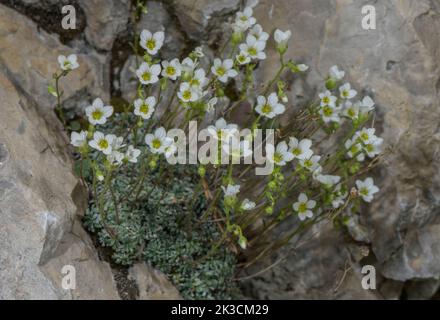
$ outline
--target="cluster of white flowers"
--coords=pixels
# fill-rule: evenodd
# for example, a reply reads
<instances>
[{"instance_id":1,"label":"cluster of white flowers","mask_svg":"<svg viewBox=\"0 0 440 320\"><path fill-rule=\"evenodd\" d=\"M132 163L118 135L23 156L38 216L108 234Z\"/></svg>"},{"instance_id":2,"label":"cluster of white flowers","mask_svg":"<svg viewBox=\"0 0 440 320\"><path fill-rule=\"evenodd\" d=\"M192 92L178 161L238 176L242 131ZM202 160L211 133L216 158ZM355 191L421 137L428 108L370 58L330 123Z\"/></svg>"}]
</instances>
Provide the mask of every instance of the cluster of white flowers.
<instances>
[{"instance_id":1,"label":"cluster of white flowers","mask_svg":"<svg viewBox=\"0 0 440 320\"><path fill-rule=\"evenodd\" d=\"M339 87L339 95L333 94L329 89L319 94L320 102L319 110L318 112L325 123L341 123L341 117L345 117L354 121L359 120L360 116L367 115L370 111L374 110L374 101L368 96L364 97L361 101L351 102L358 94L357 90L352 89L351 84L347 82L343 84ZM339 69L337 65L330 68L330 74L328 82L329 86L327 87L331 87L335 85L345 77L345 72Z\"/></svg>"},{"instance_id":2,"label":"cluster of white flowers","mask_svg":"<svg viewBox=\"0 0 440 320\"><path fill-rule=\"evenodd\" d=\"M165 41L165 33L161 31L154 33L144 29L140 36L140 45L145 51L142 62L135 72L140 84L137 97L131 105L133 116L138 121L133 128L139 129L146 120L152 121L162 97L152 95L150 86L160 83L161 90L169 82L175 86L175 94L169 102L178 101L177 107L183 107L190 119L193 110L212 112L223 94L222 90L230 80L238 77L240 69L252 70L262 60L266 59L265 51L269 36L253 16L253 3L237 14L233 26L232 51L227 59L215 58L207 71L201 67L204 55L202 47L198 47L181 61L177 58L163 61L156 59ZM319 95L319 104L310 108L312 116L322 120L324 127L333 127L347 119L353 124L354 132L359 129L345 144L337 156L349 164L361 162L367 158L373 158L380 154L383 139L376 136L374 128L362 128L376 104L368 95L356 102L358 92L347 82L343 81L346 73L337 66L331 66L325 88ZM278 170L271 178L276 186L276 174L283 174L289 169L288 165L293 164L292 175L311 183L330 196L326 204L336 209L345 207L351 197L341 176L347 178L345 174L333 175L324 173L330 165L312 150L312 139L301 139L291 136L286 140L266 145L266 156ZM88 131L71 132L71 144L87 155L90 147L104 156L106 167L118 166L125 163L137 163L142 151L136 148L138 140L132 145L124 144L124 138L97 130L97 126L105 125L115 109L98 98L84 110L90 125ZM284 81L278 81L278 93L272 87L286 67L295 72L305 72L309 67L304 64L285 63L283 55L287 52L289 41L292 35L291 30L283 31L278 29L273 33L282 66L278 74L262 94L257 92L253 110L259 115L252 128L259 128L260 120L270 121L285 113L288 100L284 90ZM252 156L253 132L241 142L230 144L231 139L235 139L239 128L237 124L229 123L221 116L207 130L212 138L219 143L220 157L226 154L235 160ZM160 155L169 158L176 154L178 149L169 128L175 117L163 122L164 127L148 125L147 132L142 131L145 151L156 161ZM235 182L233 174L229 173L222 181L225 209L241 213L263 207L248 199L239 200L241 185ZM296 213L301 221L312 218L323 209L317 204L322 200L317 195L302 189L295 203L289 202L288 208ZM363 181L356 180L356 194L365 201L370 203L378 190L371 177ZM68 71L78 68L76 55L58 57L61 70ZM239 245L245 249L247 242L238 225L231 226L227 224L239 238ZM275 200L270 205L271 214ZM105 179L99 171L99 179Z\"/></svg>"},{"instance_id":3,"label":"cluster of white flowers","mask_svg":"<svg viewBox=\"0 0 440 320\"><path fill-rule=\"evenodd\" d=\"M71 134L71 144L81 150L82 152L87 153L87 146L99 151L106 156L107 161L111 164L117 166L121 165L124 161L134 163L136 163L141 151L130 145L124 153L122 149L126 147L123 142L123 137L118 137L112 134L105 134L100 131L95 130L95 126L100 125L104 125L112 115L114 110L112 106L105 106L103 102L99 97L93 101L91 106L86 107L85 112L91 126L90 127L89 131L73 132Z\"/></svg>"},{"instance_id":4,"label":"cluster of white flowers","mask_svg":"<svg viewBox=\"0 0 440 320\"><path fill-rule=\"evenodd\" d=\"M349 158L356 158L357 161L362 162L365 160L365 156L368 156L370 158L374 158L382 152L381 147L383 143L383 139L375 135L375 128L363 128L363 129L355 133L352 139L348 139L345 143L345 146L347 150L347 154Z\"/></svg>"}]
</instances>

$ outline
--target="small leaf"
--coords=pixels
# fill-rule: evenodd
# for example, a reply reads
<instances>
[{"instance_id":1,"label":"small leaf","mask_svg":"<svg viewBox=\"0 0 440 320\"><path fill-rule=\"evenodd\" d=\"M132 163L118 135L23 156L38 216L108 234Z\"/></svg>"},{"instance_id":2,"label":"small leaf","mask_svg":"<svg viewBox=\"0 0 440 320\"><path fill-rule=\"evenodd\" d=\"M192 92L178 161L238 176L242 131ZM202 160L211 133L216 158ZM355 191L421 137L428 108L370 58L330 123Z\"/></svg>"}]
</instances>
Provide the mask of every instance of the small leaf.
<instances>
[{"instance_id":1,"label":"small leaf","mask_svg":"<svg viewBox=\"0 0 440 320\"><path fill-rule=\"evenodd\" d=\"M53 86L49 85L48 88L48 92L55 97L58 97L58 95L55 88Z\"/></svg>"}]
</instances>

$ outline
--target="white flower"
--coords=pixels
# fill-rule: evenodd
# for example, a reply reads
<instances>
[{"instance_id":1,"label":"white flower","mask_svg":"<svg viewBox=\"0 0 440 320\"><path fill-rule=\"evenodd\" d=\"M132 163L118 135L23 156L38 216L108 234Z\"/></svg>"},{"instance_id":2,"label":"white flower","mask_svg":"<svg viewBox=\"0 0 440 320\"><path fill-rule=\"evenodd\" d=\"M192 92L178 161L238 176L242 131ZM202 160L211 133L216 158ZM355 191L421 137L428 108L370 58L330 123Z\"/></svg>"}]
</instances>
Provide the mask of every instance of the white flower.
<instances>
[{"instance_id":1,"label":"white flower","mask_svg":"<svg viewBox=\"0 0 440 320\"><path fill-rule=\"evenodd\" d=\"M112 150L118 150L126 146L123 143L123 137L118 137L115 135L110 134L108 137L112 136L111 141L112 139L112 145L111 143Z\"/></svg>"},{"instance_id":2,"label":"white flower","mask_svg":"<svg viewBox=\"0 0 440 320\"><path fill-rule=\"evenodd\" d=\"M363 128L362 130L355 133L354 137L358 139L363 142L363 144L367 145L368 144L374 143L377 138L377 137L375 134L375 128Z\"/></svg>"},{"instance_id":3,"label":"white flower","mask_svg":"<svg viewBox=\"0 0 440 320\"><path fill-rule=\"evenodd\" d=\"M176 153L177 149L177 147L174 142L174 140L170 145L165 148L164 153L165 157L168 158L172 156Z\"/></svg>"},{"instance_id":4,"label":"white flower","mask_svg":"<svg viewBox=\"0 0 440 320\"><path fill-rule=\"evenodd\" d=\"M347 193L346 189L343 193L341 184L338 184L335 189L335 197L332 201L332 205L334 209L336 209L342 206L345 202L348 195L348 191Z\"/></svg>"},{"instance_id":5,"label":"white flower","mask_svg":"<svg viewBox=\"0 0 440 320\"><path fill-rule=\"evenodd\" d=\"M328 186L332 186L337 184L340 182L341 178L340 176L328 175L324 175L318 174L315 179L321 183Z\"/></svg>"},{"instance_id":6,"label":"white flower","mask_svg":"<svg viewBox=\"0 0 440 320\"><path fill-rule=\"evenodd\" d=\"M340 122L340 118L339 113L341 111L341 107L339 107L328 105L324 105L326 106L321 107L319 111L320 116L321 114L322 119L325 123L334 122Z\"/></svg>"},{"instance_id":7,"label":"white flower","mask_svg":"<svg viewBox=\"0 0 440 320\"><path fill-rule=\"evenodd\" d=\"M224 118L220 118L215 122L215 126L211 125L207 127L207 129L210 134L214 139L219 140L227 141L238 132L238 126L235 124L228 124L225 120Z\"/></svg>"},{"instance_id":8,"label":"white flower","mask_svg":"<svg viewBox=\"0 0 440 320\"><path fill-rule=\"evenodd\" d=\"M380 191L378 187L374 185L374 180L370 177L363 181L359 180L356 181L356 185L360 196L362 197L365 202L371 202L375 196L373 195Z\"/></svg>"},{"instance_id":9,"label":"white flower","mask_svg":"<svg viewBox=\"0 0 440 320\"><path fill-rule=\"evenodd\" d=\"M241 65L245 65L249 63L251 61L251 57L249 55L246 51L241 51L236 57L236 61Z\"/></svg>"},{"instance_id":10,"label":"white flower","mask_svg":"<svg viewBox=\"0 0 440 320\"><path fill-rule=\"evenodd\" d=\"M120 165L122 164L125 157L126 156L122 153L118 151L114 150L112 150L112 152L107 156L107 160L113 165Z\"/></svg>"},{"instance_id":11,"label":"white flower","mask_svg":"<svg viewBox=\"0 0 440 320\"><path fill-rule=\"evenodd\" d=\"M74 54L72 54L68 56L60 55L58 57L58 61L62 70L68 71L76 69L80 66L79 65L77 61L77 56Z\"/></svg>"},{"instance_id":12,"label":"white flower","mask_svg":"<svg viewBox=\"0 0 440 320\"><path fill-rule=\"evenodd\" d=\"M343 113L342 114L347 117L353 120L354 120L358 119L360 110L360 104L361 103L357 102L354 104L349 101L346 101L344 105Z\"/></svg>"},{"instance_id":13,"label":"white flower","mask_svg":"<svg viewBox=\"0 0 440 320\"><path fill-rule=\"evenodd\" d=\"M291 37L292 34L290 30L288 30L284 32L278 29L275 32L274 37L275 41L281 46L285 46Z\"/></svg>"},{"instance_id":14,"label":"white flower","mask_svg":"<svg viewBox=\"0 0 440 320\"><path fill-rule=\"evenodd\" d=\"M153 34L149 31L144 29L141 33L140 38L140 45L151 55L156 55L163 45L165 37L165 36L164 32L160 31Z\"/></svg>"},{"instance_id":15,"label":"white flower","mask_svg":"<svg viewBox=\"0 0 440 320\"><path fill-rule=\"evenodd\" d=\"M318 94L321 101L321 106L328 106L335 107L336 105L337 98L334 96L333 96L331 92L327 90L326 92Z\"/></svg>"},{"instance_id":16,"label":"white flower","mask_svg":"<svg viewBox=\"0 0 440 320\"><path fill-rule=\"evenodd\" d=\"M248 199L244 199L240 207L243 210L248 211L254 209L256 207L256 203L252 201L251 201Z\"/></svg>"},{"instance_id":17,"label":"white flower","mask_svg":"<svg viewBox=\"0 0 440 320\"><path fill-rule=\"evenodd\" d=\"M87 144L87 133L86 131L82 131L80 132L72 132L71 135L71 143L73 146L81 148Z\"/></svg>"},{"instance_id":18,"label":"white flower","mask_svg":"<svg viewBox=\"0 0 440 320\"><path fill-rule=\"evenodd\" d=\"M246 43L242 43L239 47L241 51L245 52L253 59L257 59L262 60L266 59L266 55L264 51L264 50L266 46L266 42L262 41L258 41L254 36L250 35L248 35L246 39Z\"/></svg>"},{"instance_id":19,"label":"white flower","mask_svg":"<svg viewBox=\"0 0 440 320\"><path fill-rule=\"evenodd\" d=\"M227 59L222 62L220 59L216 58L214 61L214 64L211 70L214 75L216 75L221 82L226 83L228 80L228 78L233 78L237 76L238 75L237 71L233 69L233 60L229 59Z\"/></svg>"},{"instance_id":20,"label":"white flower","mask_svg":"<svg viewBox=\"0 0 440 320\"><path fill-rule=\"evenodd\" d=\"M314 156L313 156L308 159L300 159L299 162L302 167L305 168L311 172L315 172L320 170L321 168L319 162L321 158L320 156L316 155Z\"/></svg>"},{"instance_id":21,"label":"white flower","mask_svg":"<svg viewBox=\"0 0 440 320\"><path fill-rule=\"evenodd\" d=\"M250 142L246 140L240 141L236 141L238 140L234 138L228 143L226 143L222 144L222 148L224 152L228 155L232 157L233 163L241 158L246 158L250 157L253 153Z\"/></svg>"},{"instance_id":22,"label":"white flower","mask_svg":"<svg viewBox=\"0 0 440 320\"><path fill-rule=\"evenodd\" d=\"M289 143L290 150L289 148L289 150L292 154L294 158L301 160L303 160L311 158L313 154L313 151L311 150L312 142L310 139L304 139L299 142L297 138L291 137Z\"/></svg>"},{"instance_id":23,"label":"white flower","mask_svg":"<svg viewBox=\"0 0 440 320\"><path fill-rule=\"evenodd\" d=\"M276 93L271 93L267 99L263 96L259 96L257 99L257 105L256 109L255 109L257 113L270 119L274 118L276 116L284 113L285 111L285 106L279 103L279 101L278 97Z\"/></svg>"},{"instance_id":24,"label":"white flower","mask_svg":"<svg viewBox=\"0 0 440 320\"><path fill-rule=\"evenodd\" d=\"M131 145L130 145L127 150L125 154L125 158L126 158L128 162L135 163L137 163L138 162L137 158L140 156L141 152L140 150L135 148Z\"/></svg>"},{"instance_id":25,"label":"white flower","mask_svg":"<svg viewBox=\"0 0 440 320\"><path fill-rule=\"evenodd\" d=\"M194 102L200 99L201 95L200 89L198 87L192 86L187 82L183 82L180 86L178 94L177 94L180 100L184 102Z\"/></svg>"},{"instance_id":26,"label":"white flower","mask_svg":"<svg viewBox=\"0 0 440 320\"><path fill-rule=\"evenodd\" d=\"M172 80L176 80L177 78L181 76L181 66L179 60L176 58L169 62L167 61L162 61L162 76L166 77Z\"/></svg>"},{"instance_id":27,"label":"white flower","mask_svg":"<svg viewBox=\"0 0 440 320\"><path fill-rule=\"evenodd\" d=\"M241 29L239 30L245 31L251 27L256 23L256 19L251 15L253 15L253 11L251 7L247 7L242 11L244 12L237 12L236 18L235 25Z\"/></svg>"},{"instance_id":28,"label":"white flower","mask_svg":"<svg viewBox=\"0 0 440 320\"><path fill-rule=\"evenodd\" d=\"M152 153L157 154L161 154L165 152L166 148L170 146L173 142L173 139L172 139L168 137L167 136L166 130L162 127L160 127L155 130L154 134L147 134L145 137L145 141L146 143L149 147Z\"/></svg>"},{"instance_id":29,"label":"white flower","mask_svg":"<svg viewBox=\"0 0 440 320\"><path fill-rule=\"evenodd\" d=\"M221 187L224 192L226 198L227 197L234 197L239 193L241 185L234 185L228 184L226 188L223 186Z\"/></svg>"},{"instance_id":30,"label":"white flower","mask_svg":"<svg viewBox=\"0 0 440 320\"><path fill-rule=\"evenodd\" d=\"M338 66L335 65L330 68L330 77L335 80L340 80L344 78L346 72L339 70Z\"/></svg>"},{"instance_id":31,"label":"white flower","mask_svg":"<svg viewBox=\"0 0 440 320\"><path fill-rule=\"evenodd\" d=\"M283 141L279 143L278 144L275 150L271 150L273 149L273 145L267 145L268 149L266 149L267 152L270 156L270 160L274 163L279 166L283 166L294 159L294 157L292 153L288 151L288 147L287 142Z\"/></svg>"},{"instance_id":32,"label":"white flower","mask_svg":"<svg viewBox=\"0 0 440 320\"><path fill-rule=\"evenodd\" d=\"M362 100L360 104L361 112L363 113L367 113L373 110L374 110L375 103L370 96L365 96L363 100Z\"/></svg>"},{"instance_id":33,"label":"white flower","mask_svg":"<svg viewBox=\"0 0 440 320\"><path fill-rule=\"evenodd\" d=\"M113 141L115 137L114 135L106 135L106 136L102 133L98 131L94 133L93 140L89 141L89 145L93 148L104 153L106 155L110 155L112 152L112 147Z\"/></svg>"},{"instance_id":34,"label":"white flower","mask_svg":"<svg viewBox=\"0 0 440 320\"><path fill-rule=\"evenodd\" d=\"M304 72L308 70L309 68L309 66L304 64L300 64L298 65L297 66L298 70L302 72Z\"/></svg>"},{"instance_id":35,"label":"white flower","mask_svg":"<svg viewBox=\"0 0 440 320\"><path fill-rule=\"evenodd\" d=\"M265 42L268 40L269 36L269 34L263 31L263 29L261 25L257 24L252 27L252 28L249 32L249 34L255 37L257 41L261 41Z\"/></svg>"},{"instance_id":36,"label":"white flower","mask_svg":"<svg viewBox=\"0 0 440 320\"><path fill-rule=\"evenodd\" d=\"M297 202L293 204L293 208L297 213L298 211L298 216L301 221L303 221L307 218L311 218L313 217L313 213L312 209L316 207L316 201L312 200L309 200L306 194L305 193L301 193L298 198L298 202Z\"/></svg>"},{"instance_id":37,"label":"white flower","mask_svg":"<svg viewBox=\"0 0 440 320\"><path fill-rule=\"evenodd\" d=\"M383 139L381 138L376 138L372 143L366 144L363 148L363 149L370 158L373 158L378 155L382 152L381 146L383 142Z\"/></svg>"},{"instance_id":38,"label":"white flower","mask_svg":"<svg viewBox=\"0 0 440 320\"><path fill-rule=\"evenodd\" d=\"M218 98L216 97L211 98L209 101L208 101L206 110L207 112L211 112L215 109L215 105L216 106L218 102Z\"/></svg>"},{"instance_id":39,"label":"white flower","mask_svg":"<svg viewBox=\"0 0 440 320\"><path fill-rule=\"evenodd\" d=\"M195 71L189 81L189 82L191 86L199 88L200 90L204 87L205 87L208 82L208 79L206 78L206 74L204 69L200 68L196 70Z\"/></svg>"},{"instance_id":40,"label":"white flower","mask_svg":"<svg viewBox=\"0 0 440 320\"><path fill-rule=\"evenodd\" d=\"M345 143L345 148L348 150L347 155L351 158L355 157L356 155L356 160L360 162L362 162L365 160L365 156L363 152L362 151L362 145L356 141L356 139L350 140L352 139L348 139Z\"/></svg>"},{"instance_id":41,"label":"white flower","mask_svg":"<svg viewBox=\"0 0 440 320\"><path fill-rule=\"evenodd\" d=\"M151 67L148 63L144 62L140 65L140 67L136 70L136 74L142 84L153 84L159 81L159 76L161 72L161 67L159 64L151 65Z\"/></svg>"},{"instance_id":42,"label":"white flower","mask_svg":"<svg viewBox=\"0 0 440 320\"><path fill-rule=\"evenodd\" d=\"M198 64L189 57L188 57L184 59L181 64L182 71L186 72L191 73L194 71Z\"/></svg>"},{"instance_id":43,"label":"white flower","mask_svg":"<svg viewBox=\"0 0 440 320\"><path fill-rule=\"evenodd\" d=\"M341 98L344 99L348 100L351 99L357 95L357 91L352 89L350 83L346 83L339 88Z\"/></svg>"},{"instance_id":44,"label":"white flower","mask_svg":"<svg viewBox=\"0 0 440 320\"><path fill-rule=\"evenodd\" d=\"M100 98L96 98L93 102L91 106L86 107L85 111L88 118L89 123L93 125L100 125L105 124L107 120L113 113L113 107L111 106L104 106L103 102Z\"/></svg>"},{"instance_id":45,"label":"white flower","mask_svg":"<svg viewBox=\"0 0 440 320\"><path fill-rule=\"evenodd\" d=\"M134 101L134 107L135 105L134 114L137 116L139 116L145 120L150 119L152 115L155 110L156 103L156 98L154 97L148 97L148 98L144 100L142 99L138 99Z\"/></svg>"}]
</instances>

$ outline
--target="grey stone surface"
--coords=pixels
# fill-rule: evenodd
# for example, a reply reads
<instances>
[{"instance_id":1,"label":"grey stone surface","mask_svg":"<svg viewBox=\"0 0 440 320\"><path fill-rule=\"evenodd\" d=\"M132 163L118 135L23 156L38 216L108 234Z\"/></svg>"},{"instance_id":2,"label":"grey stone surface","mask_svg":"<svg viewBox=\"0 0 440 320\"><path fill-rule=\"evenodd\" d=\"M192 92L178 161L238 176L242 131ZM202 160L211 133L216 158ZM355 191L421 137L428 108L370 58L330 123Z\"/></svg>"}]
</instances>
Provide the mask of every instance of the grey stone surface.
<instances>
[{"instance_id":1,"label":"grey stone surface","mask_svg":"<svg viewBox=\"0 0 440 320\"><path fill-rule=\"evenodd\" d=\"M99 260L92 242L80 225L79 214L84 207L85 196L78 197L78 180L71 171L72 164L65 148L66 140L60 138L62 133L53 130L58 121L52 113L44 120L40 115L37 106L29 99L21 94L9 77L0 71L0 108L2 112L0 119L0 144L2 164L0 168L0 239L2 246L0 253L0 299L119 299L118 293L114 284L111 270L108 264ZM76 290L66 290L62 288L61 283L63 276L62 269L66 264L76 268Z\"/></svg>"},{"instance_id":2,"label":"grey stone surface","mask_svg":"<svg viewBox=\"0 0 440 320\"><path fill-rule=\"evenodd\" d=\"M129 279L134 280L137 284L139 295L137 300L182 300L182 298L177 290L169 281L164 274L143 263L138 263L129 268Z\"/></svg>"},{"instance_id":3,"label":"grey stone surface","mask_svg":"<svg viewBox=\"0 0 440 320\"><path fill-rule=\"evenodd\" d=\"M111 50L115 39L117 35L126 29L130 16L130 0L78 0L79 4L83 9L86 15L87 23L85 33L87 40L97 48L105 50Z\"/></svg>"},{"instance_id":4,"label":"grey stone surface","mask_svg":"<svg viewBox=\"0 0 440 320\"><path fill-rule=\"evenodd\" d=\"M62 54L66 55L76 53L81 67L61 80L60 84L64 93L62 99L67 100L72 98L78 99L83 96L100 97L105 100L109 100L109 77L106 62L107 58L95 52L85 54L61 44L56 34L49 34L40 28L31 20L6 6L0 5L0 69L12 75L19 87L36 101L42 112L49 112L55 105L54 97L47 92L47 86L51 80L53 74L59 70L57 59L58 55Z\"/></svg>"}]
</instances>

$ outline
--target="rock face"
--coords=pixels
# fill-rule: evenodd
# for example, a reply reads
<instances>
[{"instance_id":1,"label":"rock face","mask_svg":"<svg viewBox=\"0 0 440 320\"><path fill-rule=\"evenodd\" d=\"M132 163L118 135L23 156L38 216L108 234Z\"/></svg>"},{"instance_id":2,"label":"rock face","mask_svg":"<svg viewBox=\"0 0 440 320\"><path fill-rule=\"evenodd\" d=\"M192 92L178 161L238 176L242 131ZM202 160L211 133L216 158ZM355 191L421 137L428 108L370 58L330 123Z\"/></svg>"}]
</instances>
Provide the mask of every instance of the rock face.
<instances>
[{"instance_id":1,"label":"rock face","mask_svg":"<svg viewBox=\"0 0 440 320\"><path fill-rule=\"evenodd\" d=\"M90 100L95 97L100 97L105 100L109 100L109 77L104 65L106 58L96 53L81 54L75 50L61 44L57 35L49 34L40 28L32 21L6 6L0 5L0 65L8 70L23 90L32 96L38 103L38 107L45 112L53 109L54 103L53 97L47 93L47 86L53 75L59 68L56 62L59 54L67 55L73 53L77 53L80 66L75 75L69 75L62 80L63 96L63 100L74 100L79 101Z\"/></svg>"},{"instance_id":2,"label":"rock face","mask_svg":"<svg viewBox=\"0 0 440 320\"><path fill-rule=\"evenodd\" d=\"M58 139L59 134L55 134L40 115L32 97L16 87L9 75L0 70L0 107L2 111L0 123L0 239L2 246L0 253L0 299L118 299L118 295L109 265L99 260L89 237L81 227L78 214L84 209L84 197L79 193L84 192L78 185L78 181L68 168L73 166L65 152L66 140ZM74 266L76 273L76 289L66 290L62 287L63 266ZM52 118L52 123L57 123L57 119ZM83 199L76 204L74 199Z\"/></svg>"},{"instance_id":3,"label":"rock face","mask_svg":"<svg viewBox=\"0 0 440 320\"><path fill-rule=\"evenodd\" d=\"M87 25L85 31L86 39L98 49L110 50L117 35L126 29L130 15L130 0L109 1L107 0L79 0L79 5L84 9L87 20Z\"/></svg>"},{"instance_id":4,"label":"rock face","mask_svg":"<svg viewBox=\"0 0 440 320\"><path fill-rule=\"evenodd\" d=\"M275 27L293 30L293 40L287 56L310 65L314 70L308 76L305 84L300 80L293 80L291 96L294 105L304 103L303 96L316 93L318 78L326 75L330 66L336 64L348 71L348 80L360 88L367 88L367 93L373 96L377 103L378 118L376 122L380 124L380 133L392 150L385 163L375 174L382 191L372 206L363 212L359 224L368 231L366 242L370 243L378 273L384 277L383 287L386 292L387 278L406 285L394 287L394 298L403 290L410 297L417 298L414 288L420 284L414 280L425 279L428 288L437 288L440 275L440 244L438 236L440 216L440 173L438 164L440 144L438 126L440 111L439 94L440 38L431 36L440 23L440 8L436 1L418 1L415 7L413 1L383 2L375 3L377 18L377 30L363 30L361 8L371 2L346 0L328 1L280 1L261 1L256 14L265 29L272 32ZM273 53L259 76L270 79L276 69L272 67L278 58ZM289 259L285 266L294 273L297 266L308 262L300 255ZM309 277L327 279L334 276L324 269ZM333 247L333 242L331 248L321 247L316 254L323 259ZM437 290L421 290L426 298ZM313 295L312 290L304 293L306 297ZM311 261L307 264L313 269L315 262ZM321 297L327 297L328 291L324 290ZM390 293L384 292L384 297L393 297ZM286 292L285 297L293 297L292 293ZM293 274L286 272L284 279ZM344 269L341 263L338 269ZM272 277L267 275L266 281Z\"/></svg>"},{"instance_id":5,"label":"rock face","mask_svg":"<svg viewBox=\"0 0 440 320\"><path fill-rule=\"evenodd\" d=\"M154 269L147 265L142 263L139 263L132 266L129 270L129 278L135 281L137 285L139 294L138 300L182 300L182 298L177 290L167 279L164 274Z\"/></svg>"},{"instance_id":6,"label":"rock face","mask_svg":"<svg viewBox=\"0 0 440 320\"><path fill-rule=\"evenodd\" d=\"M377 30L362 30L362 7L373 2L365 0L260 0L254 14L265 30L272 33L276 28L292 30L293 36L287 57L310 65L311 69L305 77L285 79L290 82L289 101L296 106L304 105L321 90L321 79L326 76L330 66L336 64L347 71L347 79L357 88L366 88L362 94L370 94L377 103L376 125L391 151L384 164L375 173L375 180L382 190L373 204L351 226L351 234L341 235L324 224L313 231L314 237L268 271L245 282L246 291L250 297L267 298L415 298L430 298L438 291L440 284L440 172L438 162L440 154L440 133L438 127L440 108L440 39L434 36L440 28L440 3L434 0L376 1ZM0 4L0 62L3 90L12 90L20 101L36 101L35 108L47 118L54 101L47 93L45 85L56 67L56 55L76 52L79 56L81 68L67 78L64 97L72 108L98 95L105 100L110 99L110 82L118 82L124 98L132 101L135 88L131 83L135 63L133 57L117 66L119 79L112 79L109 69L115 39L127 29L129 1L71 0L78 7L83 35L77 35L74 42L62 45L57 34L40 30L34 21ZM0 272L1 284L8 283L8 289L0 285L0 297L33 297L30 287L39 288L50 297L75 297L52 285L60 280L58 270L65 260L83 261L85 255L92 268L102 269L101 274L106 274L108 268L97 260L89 242L77 224L73 223L75 207L71 200L61 204L42 191L63 184L52 191L71 194L75 181L68 174L62 182L54 177L38 180L27 170L35 164L12 142L3 137L0 141L0 209L4 220L0 225L0 236L8 248L0 253L7 270L22 270L15 276ZM222 23L233 17L243 1L235 0L148 1L149 15L141 19L138 29L165 30L167 35L163 58L181 57L196 45L205 43L215 49L224 31ZM271 39L267 47L268 59L257 69L258 79L268 81L277 70L278 58ZM377 268L378 290L374 292L365 291L360 287L361 266L371 264ZM34 129L34 140L38 136L35 122L1 117L2 127L25 135ZM28 144L35 157L55 157L52 151L38 152L46 148L46 143ZM53 0L16 2L36 6L43 11ZM39 247L29 247L23 232L37 235ZM23 284L14 286L11 280L23 273ZM4 203L20 203L8 211ZM15 224L9 230L4 229L12 220ZM85 289L83 296L96 294ZM37 269L30 260L41 263ZM135 278L144 272L137 268ZM277 261L275 256L265 267ZM35 224L25 222L32 217ZM370 254L363 254L366 245ZM21 195L26 201L17 201ZM97 277L103 284L106 279ZM30 277L27 270L34 272Z\"/></svg>"}]
</instances>

